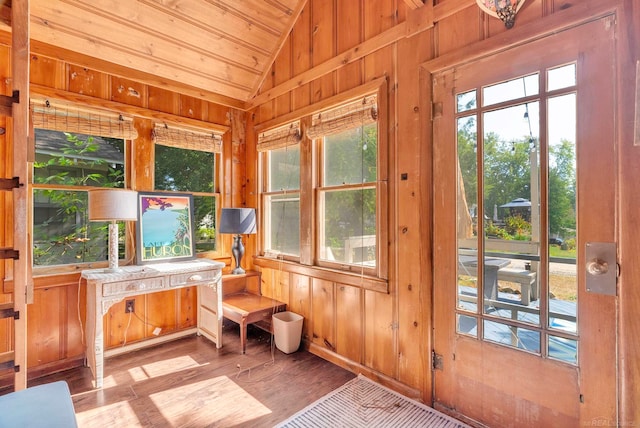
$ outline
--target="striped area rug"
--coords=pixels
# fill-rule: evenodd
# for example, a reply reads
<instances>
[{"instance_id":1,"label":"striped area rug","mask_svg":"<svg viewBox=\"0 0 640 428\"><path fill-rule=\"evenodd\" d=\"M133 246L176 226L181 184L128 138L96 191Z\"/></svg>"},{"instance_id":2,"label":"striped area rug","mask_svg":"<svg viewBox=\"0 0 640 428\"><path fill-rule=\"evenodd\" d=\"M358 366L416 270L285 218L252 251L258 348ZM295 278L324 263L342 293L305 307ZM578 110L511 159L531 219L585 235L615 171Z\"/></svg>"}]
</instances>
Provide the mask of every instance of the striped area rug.
<instances>
[{"instance_id":1,"label":"striped area rug","mask_svg":"<svg viewBox=\"0 0 640 428\"><path fill-rule=\"evenodd\" d=\"M360 375L313 403L277 426L277 428L298 428L335 427L346 428L369 427L386 427L411 428L415 427L452 428L469 428L467 425L414 400L408 398L370 380L362 375Z\"/></svg>"}]
</instances>

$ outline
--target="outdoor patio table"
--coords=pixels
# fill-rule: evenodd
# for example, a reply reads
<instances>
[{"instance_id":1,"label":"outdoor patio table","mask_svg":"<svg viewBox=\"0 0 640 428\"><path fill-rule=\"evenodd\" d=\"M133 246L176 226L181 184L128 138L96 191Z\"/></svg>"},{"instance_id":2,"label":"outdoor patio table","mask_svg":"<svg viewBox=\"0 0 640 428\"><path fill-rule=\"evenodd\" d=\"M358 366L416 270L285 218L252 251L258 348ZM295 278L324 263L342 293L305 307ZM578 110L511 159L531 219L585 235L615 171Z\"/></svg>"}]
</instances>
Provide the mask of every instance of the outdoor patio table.
<instances>
[{"instance_id":1,"label":"outdoor patio table","mask_svg":"<svg viewBox=\"0 0 640 428\"><path fill-rule=\"evenodd\" d=\"M497 300L498 294L498 270L509 265L510 260L492 257L484 257L484 295L485 299L493 300ZM467 268L472 268L477 273L478 261L478 257L471 255L459 255L459 260L458 262L459 268L463 273Z\"/></svg>"}]
</instances>

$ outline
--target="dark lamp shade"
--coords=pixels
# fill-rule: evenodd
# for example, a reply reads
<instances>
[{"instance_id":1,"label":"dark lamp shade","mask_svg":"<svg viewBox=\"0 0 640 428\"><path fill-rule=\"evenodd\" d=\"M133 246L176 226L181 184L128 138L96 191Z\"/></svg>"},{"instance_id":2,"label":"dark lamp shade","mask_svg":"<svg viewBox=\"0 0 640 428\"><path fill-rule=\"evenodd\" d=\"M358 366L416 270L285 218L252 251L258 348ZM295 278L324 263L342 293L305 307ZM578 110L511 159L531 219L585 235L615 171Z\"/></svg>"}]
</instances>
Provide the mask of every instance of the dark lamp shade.
<instances>
[{"instance_id":1,"label":"dark lamp shade","mask_svg":"<svg viewBox=\"0 0 640 428\"><path fill-rule=\"evenodd\" d=\"M219 233L228 234L256 234L256 213L254 208L223 208L221 212L220 224L218 226Z\"/></svg>"}]
</instances>

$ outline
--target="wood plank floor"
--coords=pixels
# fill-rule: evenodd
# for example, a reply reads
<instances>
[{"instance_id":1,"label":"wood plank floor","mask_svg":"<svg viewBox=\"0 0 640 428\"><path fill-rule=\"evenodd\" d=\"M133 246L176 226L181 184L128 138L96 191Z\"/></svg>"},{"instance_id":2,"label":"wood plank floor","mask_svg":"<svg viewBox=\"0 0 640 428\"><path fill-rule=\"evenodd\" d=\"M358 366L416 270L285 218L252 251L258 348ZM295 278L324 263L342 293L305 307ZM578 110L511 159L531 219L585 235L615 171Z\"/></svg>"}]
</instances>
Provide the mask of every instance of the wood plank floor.
<instances>
[{"instance_id":1,"label":"wood plank floor","mask_svg":"<svg viewBox=\"0 0 640 428\"><path fill-rule=\"evenodd\" d=\"M79 368L34 380L28 386L60 380L66 380L71 390L79 427L271 427L356 376L355 375L305 351L285 354L272 346L269 334L252 326L248 330L247 351L245 355L240 354L239 331L237 324L225 320L223 331L223 347L219 349L205 338L193 336L109 358L105 362L104 389L92 390L89 369Z\"/></svg>"}]
</instances>

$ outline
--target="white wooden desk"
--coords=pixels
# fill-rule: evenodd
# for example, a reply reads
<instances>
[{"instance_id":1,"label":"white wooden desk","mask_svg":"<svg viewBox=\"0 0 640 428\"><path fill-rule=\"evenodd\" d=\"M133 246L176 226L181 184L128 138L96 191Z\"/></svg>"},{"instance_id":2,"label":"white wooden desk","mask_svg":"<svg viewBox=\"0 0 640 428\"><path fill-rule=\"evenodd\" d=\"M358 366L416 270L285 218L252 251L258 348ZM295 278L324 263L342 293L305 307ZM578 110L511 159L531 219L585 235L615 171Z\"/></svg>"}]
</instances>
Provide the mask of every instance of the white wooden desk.
<instances>
[{"instance_id":1,"label":"white wooden desk","mask_svg":"<svg viewBox=\"0 0 640 428\"><path fill-rule=\"evenodd\" d=\"M86 351L87 363L93 374L95 388L103 387L104 357L103 318L111 306L127 297L198 285L198 312L197 333L203 335L214 342L219 349L221 345L223 312L222 307L222 286L221 282L223 263L205 259L198 259L189 261L155 264L140 266L126 266L116 273L106 272L102 269L84 270L81 275L87 282L87 308ZM191 330L184 334L192 334Z\"/></svg>"}]
</instances>

